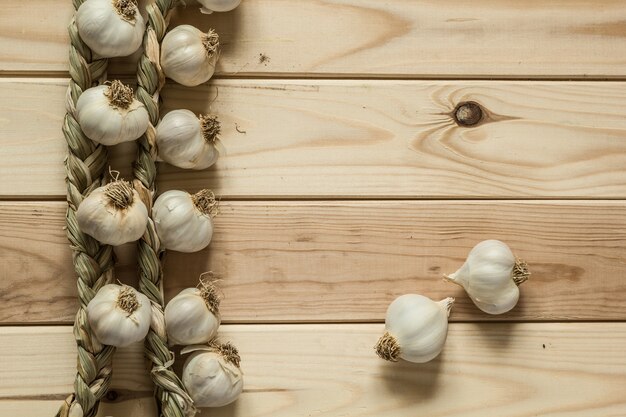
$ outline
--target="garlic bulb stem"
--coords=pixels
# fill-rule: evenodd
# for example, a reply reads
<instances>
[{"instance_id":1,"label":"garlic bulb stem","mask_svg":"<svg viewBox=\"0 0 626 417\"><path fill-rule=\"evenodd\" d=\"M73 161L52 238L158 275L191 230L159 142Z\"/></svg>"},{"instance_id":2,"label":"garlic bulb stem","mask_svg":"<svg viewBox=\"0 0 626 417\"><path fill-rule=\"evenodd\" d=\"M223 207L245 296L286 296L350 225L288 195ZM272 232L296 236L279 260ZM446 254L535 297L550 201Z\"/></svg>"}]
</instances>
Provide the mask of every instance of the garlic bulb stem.
<instances>
[{"instance_id":1,"label":"garlic bulb stem","mask_svg":"<svg viewBox=\"0 0 626 417\"><path fill-rule=\"evenodd\" d=\"M130 315L140 307L140 304L137 298L135 291L129 286L122 286L117 301L117 306L124 311Z\"/></svg>"},{"instance_id":2,"label":"garlic bulb stem","mask_svg":"<svg viewBox=\"0 0 626 417\"><path fill-rule=\"evenodd\" d=\"M192 195L191 198L194 205L201 213L212 218L213 218L219 214L219 201L216 200L215 195L212 190L204 189Z\"/></svg>"},{"instance_id":3,"label":"garlic bulb stem","mask_svg":"<svg viewBox=\"0 0 626 417\"><path fill-rule=\"evenodd\" d=\"M124 180L117 180L117 181L107 184L104 189L104 195L108 198L110 203L119 209L125 209L132 205L134 198L133 188L129 182Z\"/></svg>"},{"instance_id":4,"label":"garlic bulb stem","mask_svg":"<svg viewBox=\"0 0 626 417\"><path fill-rule=\"evenodd\" d=\"M217 33L214 29L210 29L207 33L202 36L202 43L206 51L207 57L210 58L214 55L218 53L219 47L219 37Z\"/></svg>"},{"instance_id":5,"label":"garlic bulb stem","mask_svg":"<svg viewBox=\"0 0 626 417\"><path fill-rule=\"evenodd\" d=\"M120 17L126 21L131 23L135 22L135 18L136 12L138 6L136 0L114 0L113 5Z\"/></svg>"},{"instance_id":6,"label":"garlic bulb stem","mask_svg":"<svg viewBox=\"0 0 626 417\"><path fill-rule=\"evenodd\" d=\"M387 331L383 335L378 341L375 347L375 350L378 356L383 359L388 361L397 362L400 354L400 346L396 338Z\"/></svg>"},{"instance_id":7,"label":"garlic bulb stem","mask_svg":"<svg viewBox=\"0 0 626 417\"><path fill-rule=\"evenodd\" d=\"M113 80L104 93L112 107L121 109L125 110L129 108L133 101L134 95L132 88L123 84L120 80Z\"/></svg>"},{"instance_id":8,"label":"garlic bulb stem","mask_svg":"<svg viewBox=\"0 0 626 417\"><path fill-rule=\"evenodd\" d=\"M515 284L518 286L527 281L531 274L525 261L518 259L517 258L512 272L512 278Z\"/></svg>"},{"instance_id":9,"label":"garlic bulb stem","mask_svg":"<svg viewBox=\"0 0 626 417\"><path fill-rule=\"evenodd\" d=\"M207 143L215 143L221 130L221 126L219 121L217 117L212 115L200 115L199 118L200 121L202 134Z\"/></svg>"}]
</instances>

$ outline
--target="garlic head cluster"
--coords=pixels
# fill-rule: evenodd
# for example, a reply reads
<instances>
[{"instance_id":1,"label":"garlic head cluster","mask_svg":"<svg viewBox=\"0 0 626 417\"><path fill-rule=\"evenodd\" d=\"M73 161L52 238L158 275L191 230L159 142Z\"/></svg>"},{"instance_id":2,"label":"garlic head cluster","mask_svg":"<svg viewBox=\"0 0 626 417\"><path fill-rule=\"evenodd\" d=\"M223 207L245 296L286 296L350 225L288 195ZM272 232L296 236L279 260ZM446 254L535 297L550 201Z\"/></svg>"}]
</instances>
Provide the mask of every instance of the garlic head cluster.
<instances>
[{"instance_id":1,"label":"garlic head cluster","mask_svg":"<svg viewBox=\"0 0 626 417\"><path fill-rule=\"evenodd\" d=\"M222 344L215 342L205 346L190 346L181 350L182 354L194 352L186 361L183 367L182 380L195 405L199 407L220 407L234 402L243 390L243 374L240 368L240 357L236 348L230 343Z\"/></svg>"},{"instance_id":2,"label":"garlic head cluster","mask_svg":"<svg viewBox=\"0 0 626 417\"><path fill-rule=\"evenodd\" d=\"M428 362L438 356L444 345L447 335L449 313L454 301L453 297L436 302L424 296L416 294L406 294L395 299L388 307L385 322L385 333L379 340L375 347L377 355L383 359L394 362L400 359L416 363Z\"/></svg>"},{"instance_id":3,"label":"garlic head cluster","mask_svg":"<svg viewBox=\"0 0 626 417\"><path fill-rule=\"evenodd\" d=\"M210 14L213 12L227 12L232 10L236 8L241 2L241 0L197 0L203 7L199 10L203 13Z\"/></svg>"},{"instance_id":4,"label":"garlic head cluster","mask_svg":"<svg viewBox=\"0 0 626 417\"><path fill-rule=\"evenodd\" d=\"M86 45L100 57L105 58L122 57L130 55L137 51L141 45L145 29L145 22L139 11L136 0L86 0L80 6L76 14L76 22L79 34Z\"/></svg>"},{"instance_id":5,"label":"garlic head cluster","mask_svg":"<svg viewBox=\"0 0 626 417\"><path fill-rule=\"evenodd\" d=\"M166 114L156 128L156 139L159 157L164 161L174 166L187 169L206 169L215 163L220 155L216 146L216 142L220 129L220 124L215 116L202 116L197 117L194 113L188 110L181 109L172 111Z\"/></svg>"},{"instance_id":6,"label":"garlic head cluster","mask_svg":"<svg viewBox=\"0 0 626 417\"><path fill-rule=\"evenodd\" d=\"M500 314L510 311L517 303L520 295L518 286L527 280L530 274L526 263L517 259L506 244L497 240L487 240L479 243L471 250L463 266L453 274L446 276L446 279L463 287L477 307L488 314Z\"/></svg>"},{"instance_id":7,"label":"garlic head cluster","mask_svg":"<svg viewBox=\"0 0 626 417\"><path fill-rule=\"evenodd\" d=\"M216 32L212 29L205 33L190 25L180 25L168 32L163 40L161 48L161 65L166 76L185 86L192 87L205 83L213 76L219 52L219 38Z\"/></svg>"},{"instance_id":8,"label":"garlic head cluster","mask_svg":"<svg viewBox=\"0 0 626 417\"><path fill-rule=\"evenodd\" d=\"M79 98L76 106L77 118L83 131L91 140L104 145L109 146L124 142L135 140L145 133L149 124L149 115L143 104L134 98L133 90L116 79L108 85L101 85L87 89Z\"/></svg>"},{"instance_id":9,"label":"garlic head cluster","mask_svg":"<svg viewBox=\"0 0 626 417\"><path fill-rule=\"evenodd\" d=\"M195 252L203 249L209 245L213 234L213 223L212 219L218 212L218 203L213 192L209 190L202 190L192 195L184 191L170 190L160 195L155 201L152 212L156 230L164 249L182 252Z\"/></svg>"},{"instance_id":10,"label":"garlic head cluster","mask_svg":"<svg viewBox=\"0 0 626 417\"><path fill-rule=\"evenodd\" d=\"M171 344L186 345L200 344L209 342L216 336L220 322L219 306L220 300L216 287L211 281L202 280L198 288L186 288L167 303L165 310L165 321L168 340Z\"/></svg>"},{"instance_id":11,"label":"garlic head cluster","mask_svg":"<svg viewBox=\"0 0 626 417\"><path fill-rule=\"evenodd\" d=\"M138 240L145 232L148 222L148 212L138 193L127 181L117 180L94 190L80 204L77 211L77 221L81 230L102 243L116 246Z\"/></svg>"},{"instance_id":12,"label":"garlic head cluster","mask_svg":"<svg viewBox=\"0 0 626 417\"><path fill-rule=\"evenodd\" d=\"M87 306L87 315L90 326L98 340L103 344L118 347L124 347L144 339L149 330L151 321L151 305L148 298L131 287L126 285L108 284L101 288Z\"/></svg>"}]
</instances>

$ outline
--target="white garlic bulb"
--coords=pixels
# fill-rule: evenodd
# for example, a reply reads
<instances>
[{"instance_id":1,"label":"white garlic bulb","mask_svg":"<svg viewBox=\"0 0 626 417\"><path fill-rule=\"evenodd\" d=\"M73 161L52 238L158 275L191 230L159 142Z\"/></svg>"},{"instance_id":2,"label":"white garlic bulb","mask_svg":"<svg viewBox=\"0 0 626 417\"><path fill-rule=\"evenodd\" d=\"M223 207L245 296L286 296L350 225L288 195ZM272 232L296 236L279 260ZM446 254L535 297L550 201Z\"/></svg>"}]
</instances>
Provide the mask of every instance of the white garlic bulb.
<instances>
[{"instance_id":1,"label":"white garlic bulb","mask_svg":"<svg viewBox=\"0 0 626 417\"><path fill-rule=\"evenodd\" d=\"M131 287L126 285L108 284L101 288L87 306L87 315L90 326L98 340L104 344L119 347L124 347L144 339L149 330L151 321L151 305L148 298Z\"/></svg>"},{"instance_id":2,"label":"white garlic bulb","mask_svg":"<svg viewBox=\"0 0 626 417\"><path fill-rule=\"evenodd\" d=\"M192 87L206 82L213 76L219 52L219 38L216 32L211 29L207 34L190 25L180 25L168 32L163 40L161 48L161 66L166 76L185 86Z\"/></svg>"},{"instance_id":3,"label":"white garlic bulb","mask_svg":"<svg viewBox=\"0 0 626 417\"><path fill-rule=\"evenodd\" d=\"M131 184L123 180L119 180L95 189L80 204L77 211L77 221L81 230L102 243L116 246L138 240L145 232L148 222L148 212L137 191L132 188Z\"/></svg>"},{"instance_id":4,"label":"white garlic bulb","mask_svg":"<svg viewBox=\"0 0 626 417\"><path fill-rule=\"evenodd\" d=\"M86 45L102 58L122 57L130 55L137 51L141 45L145 29L145 22L139 11L135 0L86 0L79 8L76 14L76 22L79 34Z\"/></svg>"},{"instance_id":5,"label":"white garlic bulb","mask_svg":"<svg viewBox=\"0 0 626 417\"><path fill-rule=\"evenodd\" d=\"M213 343L207 346L190 346L181 350L182 354L194 352L186 361L183 368L182 379L183 383L197 407L220 407L231 403L237 399L243 389L243 374L240 368L240 357L236 348L229 343L222 344L218 343Z\"/></svg>"},{"instance_id":6,"label":"white garlic bulb","mask_svg":"<svg viewBox=\"0 0 626 417\"><path fill-rule=\"evenodd\" d=\"M415 294L406 294L395 299L388 307L385 322L385 332L375 347L376 353L383 359L395 362L400 358L410 362L419 363L427 362L438 356L444 345L447 336L448 318L450 310L454 302L454 298L449 298L436 302L424 296Z\"/></svg>"},{"instance_id":7,"label":"white garlic bulb","mask_svg":"<svg viewBox=\"0 0 626 417\"><path fill-rule=\"evenodd\" d=\"M171 344L188 345L207 343L215 337L220 324L219 305L220 301L217 290L212 282L202 279L198 288L186 288L167 303L165 310L165 321L168 340Z\"/></svg>"},{"instance_id":8,"label":"white garlic bulb","mask_svg":"<svg viewBox=\"0 0 626 417\"><path fill-rule=\"evenodd\" d=\"M109 85L101 85L87 89L79 98L76 105L77 117L82 130L91 140L104 145L109 146L124 142L135 140L145 133L149 124L149 115L143 104L134 98L132 89L116 79Z\"/></svg>"},{"instance_id":9,"label":"white garlic bulb","mask_svg":"<svg viewBox=\"0 0 626 417\"><path fill-rule=\"evenodd\" d=\"M530 274L526 263L517 259L506 244L497 240L487 240L479 243L471 250L466 261L462 267L453 274L446 276L446 279L462 286L478 308L489 314L501 314L509 311L517 304L519 297L519 285L528 279Z\"/></svg>"},{"instance_id":10,"label":"white garlic bulb","mask_svg":"<svg viewBox=\"0 0 626 417\"><path fill-rule=\"evenodd\" d=\"M208 246L211 240L213 232L213 223L212 218L217 214L218 204L213 193L209 190L202 190L193 195L183 191L175 190L170 190L159 196L153 206L153 218L158 236L164 249L182 252L196 252Z\"/></svg>"},{"instance_id":11,"label":"white garlic bulb","mask_svg":"<svg viewBox=\"0 0 626 417\"><path fill-rule=\"evenodd\" d=\"M192 112L188 110L175 110L166 114L157 126L156 133L156 139L159 157L164 161L179 168L194 169L206 169L215 163L220 155L216 146L216 142L220 129L220 124L215 116L206 116L202 115L198 117Z\"/></svg>"},{"instance_id":12,"label":"white garlic bulb","mask_svg":"<svg viewBox=\"0 0 626 417\"><path fill-rule=\"evenodd\" d=\"M203 13L210 14L213 12L227 12L232 10L239 6L242 0L197 0L203 7L199 10Z\"/></svg>"}]
</instances>

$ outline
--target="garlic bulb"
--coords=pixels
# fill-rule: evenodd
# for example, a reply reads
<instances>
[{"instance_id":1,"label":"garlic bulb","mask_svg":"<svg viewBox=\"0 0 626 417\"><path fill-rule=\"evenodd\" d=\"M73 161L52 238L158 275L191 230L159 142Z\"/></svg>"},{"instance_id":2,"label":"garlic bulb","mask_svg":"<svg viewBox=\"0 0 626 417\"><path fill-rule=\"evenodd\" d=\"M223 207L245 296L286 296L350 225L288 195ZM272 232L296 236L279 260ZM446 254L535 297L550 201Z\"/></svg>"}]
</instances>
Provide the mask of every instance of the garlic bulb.
<instances>
[{"instance_id":1,"label":"garlic bulb","mask_svg":"<svg viewBox=\"0 0 626 417\"><path fill-rule=\"evenodd\" d=\"M528 279L530 274L526 263L517 259L506 244L497 240L486 240L478 244L471 250L465 263L457 272L445 277L449 280L462 286L478 308L489 314L501 314L509 311L517 304L519 297L519 285Z\"/></svg>"},{"instance_id":2,"label":"garlic bulb","mask_svg":"<svg viewBox=\"0 0 626 417\"><path fill-rule=\"evenodd\" d=\"M213 12L225 12L230 11L236 8L241 2L241 0L197 0L203 7L199 10L203 13L210 14Z\"/></svg>"},{"instance_id":3,"label":"garlic bulb","mask_svg":"<svg viewBox=\"0 0 626 417\"><path fill-rule=\"evenodd\" d=\"M145 133L149 124L149 115L143 104L134 98L132 89L116 79L109 85L101 85L87 89L79 98L76 106L77 118L82 129L86 136L98 143L109 146L124 142L135 140Z\"/></svg>"},{"instance_id":4,"label":"garlic bulb","mask_svg":"<svg viewBox=\"0 0 626 417\"><path fill-rule=\"evenodd\" d=\"M222 344L213 343L207 346L198 345L185 348L180 352L184 354L194 352L187 360L183 366L182 381L197 407L220 407L231 403L236 400L243 389L243 375L240 369L240 357L236 348L229 343Z\"/></svg>"},{"instance_id":5,"label":"garlic bulb","mask_svg":"<svg viewBox=\"0 0 626 417\"><path fill-rule=\"evenodd\" d=\"M415 294L406 294L395 299L388 307L385 322L385 332L375 347L376 353L383 359L395 362L400 358L410 362L421 363L427 362L439 355L445 342L447 334L449 312L454 302L454 298L449 298L436 302L424 296Z\"/></svg>"},{"instance_id":6,"label":"garlic bulb","mask_svg":"<svg viewBox=\"0 0 626 417\"><path fill-rule=\"evenodd\" d=\"M158 125L156 131L156 139L159 157L164 161L170 164L181 168L204 169L214 164L220 155L215 143L220 130L220 124L215 116L197 116L189 110L175 110L166 114Z\"/></svg>"},{"instance_id":7,"label":"garlic bulb","mask_svg":"<svg viewBox=\"0 0 626 417\"><path fill-rule=\"evenodd\" d=\"M130 55L137 51L141 45L145 29L145 22L139 11L135 0L85 0L79 8L76 14L76 22L79 34L86 45L102 58L122 57Z\"/></svg>"},{"instance_id":8,"label":"garlic bulb","mask_svg":"<svg viewBox=\"0 0 626 417\"><path fill-rule=\"evenodd\" d=\"M87 306L87 315L89 323L98 340L104 344L119 347L124 347L144 339L150 327L151 319L151 305L148 298L131 287L126 285L108 284L101 288Z\"/></svg>"},{"instance_id":9,"label":"garlic bulb","mask_svg":"<svg viewBox=\"0 0 626 417\"><path fill-rule=\"evenodd\" d=\"M213 223L212 218L217 214L218 204L213 193L209 190L202 190L193 195L183 191L175 190L170 190L159 196L153 205L153 218L158 236L164 249L182 252L196 252L208 246L211 240L213 232Z\"/></svg>"},{"instance_id":10,"label":"garlic bulb","mask_svg":"<svg viewBox=\"0 0 626 417\"><path fill-rule=\"evenodd\" d=\"M147 227L148 219L148 211L136 190L126 181L119 180L95 189L81 203L77 211L77 221L80 228L83 232L93 237L97 240L105 244L117 246L129 242L138 240L144 233Z\"/></svg>"},{"instance_id":11,"label":"garlic bulb","mask_svg":"<svg viewBox=\"0 0 626 417\"><path fill-rule=\"evenodd\" d=\"M219 38L216 32L212 29L205 33L190 25L180 25L167 33L163 40L161 51L161 65L166 76L185 86L192 87L208 81L214 73L219 49Z\"/></svg>"},{"instance_id":12,"label":"garlic bulb","mask_svg":"<svg viewBox=\"0 0 626 417\"><path fill-rule=\"evenodd\" d=\"M188 345L207 343L215 337L220 323L219 306L220 301L217 290L211 281L202 280L198 288L186 288L177 295L165 306L165 320L168 339L171 344Z\"/></svg>"}]
</instances>

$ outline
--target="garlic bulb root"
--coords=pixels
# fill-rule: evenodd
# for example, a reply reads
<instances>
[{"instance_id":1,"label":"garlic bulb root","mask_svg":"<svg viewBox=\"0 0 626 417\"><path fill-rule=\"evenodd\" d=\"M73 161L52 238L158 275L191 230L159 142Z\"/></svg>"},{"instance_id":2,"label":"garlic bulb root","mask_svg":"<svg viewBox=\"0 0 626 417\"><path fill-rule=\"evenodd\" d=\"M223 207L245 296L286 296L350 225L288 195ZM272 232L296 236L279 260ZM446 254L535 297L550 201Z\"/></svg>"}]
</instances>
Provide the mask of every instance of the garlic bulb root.
<instances>
[{"instance_id":1,"label":"garlic bulb root","mask_svg":"<svg viewBox=\"0 0 626 417\"><path fill-rule=\"evenodd\" d=\"M207 57L211 58L214 55L218 54L220 42L219 41L219 37L217 33L214 29L210 29L207 33L202 35L201 40L204 47L206 51Z\"/></svg>"},{"instance_id":2,"label":"garlic bulb root","mask_svg":"<svg viewBox=\"0 0 626 417\"><path fill-rule=\"evenodd\" d=\"M388 361L397 362L400 354L400 346L397 339L391 334L387 330L383 335L378 341L375 347L375 350L378 356L383 359Z\"/></svg>"},{"instance_id":3,"label":"garlic bulb root","mask_svg":"<svg viewBox=\"0 0 626 417\"><path fill-rule=\"evenodd\" d=\"M201 131L204 138L208 143L213 143L216 141L221 130L221 125L217 117L213 115L200 115L199 118L201 126Z\"/></svg>"},{"instance_id":4,"label":"garlic bulb root","mask_svg":"<svg viewBox=\"0 0 626 417\"><path fill-rule=\"evenodd\" d=\"M203 189L196 193L191 196L192 201L195 207L202 213L212 218L217 216L219 213L219 201L217 200L213 191L207 189Z\"/></svg>"},{"instance_id":5,"label":"garlic bulb root","mask_svg":"<svg viewBox=\"0 0 626 417\"><path fill-rule=\"evenodd\" d=\"M112 107L122 109L128 109L132 103L134 96L132 88L123 84L120 80L113 80L110 84L108 89L104 93Z\"/></svg>"},{"instance_id":6,"label":"garlic bulb root","mask_svg":"<svg viewBox=\"0 0 626 417\"><path fill-rule=\"evenodd\" d=\"M129 22L133 22L136 20L137 2L136 0L114 0L113 4L119 15L125 20Z\"/></svg>"},{"instance_id":7,"label":"garlic bulb root","mask_svg":"<svg viewBox=\"0 0 626 417\"><path fill-rule=\"evenodd\" d=\"M512 274L512 278L515 284L518 286L527 281L531 274L529 270L528 266L526 262L520 259L516 259Z\"/></svg>"}]
</instances>

